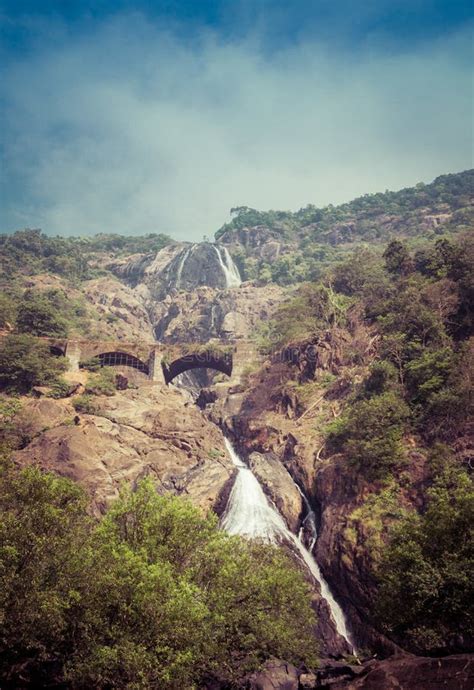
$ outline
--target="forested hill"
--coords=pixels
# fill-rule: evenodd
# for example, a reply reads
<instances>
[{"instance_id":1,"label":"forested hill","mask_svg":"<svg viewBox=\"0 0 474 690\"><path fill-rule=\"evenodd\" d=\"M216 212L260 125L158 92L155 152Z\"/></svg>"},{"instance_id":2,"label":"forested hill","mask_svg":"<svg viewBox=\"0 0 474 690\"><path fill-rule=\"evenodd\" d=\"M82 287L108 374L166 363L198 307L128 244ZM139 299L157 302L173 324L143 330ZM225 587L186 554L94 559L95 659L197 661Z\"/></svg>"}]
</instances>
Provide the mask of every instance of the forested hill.
<instances>
[{"instance_id":1,"label":"forested hill","mask_svg":"<svg viewBox=\"0 0 474 690\"><path fill-rule=\"evenodd\" d=\"M374 194L366 194L349 202L337 206L329 205L320 209L311 204L295 212L285 211L260 211L244 206L231 209L234 218L215 233L218 240L229 230L236 230L246 227L264 226L278 233L285 239L312 237L312 239L334 243L357 238L366 240L387 239L395 229L407 236L414 236L428 228L438 227L440 231L458 229L471 224L474 218L473 200L474 186L474 168L460 173L443 175L437 178L430 184L419 183L414 187Z\"/></svg>"},{"instance_id":2,"label":"forested hill","mask_svg":"<svg viewBox=\"0 0 474 690\"><path fill-rule=\"evenodd\" d=\"M398 191L365 195L345 204L320 208L309 205L295 212L283 211L260 211L244 206L232 209L233 219L216 231L216 238L228 246L244 277L265 282L272 281L284 284L317 279L328 265L341 259L358 244L384 245L393 238L407 239L414 248L424 241L470 230L474 225L474 169L459 173L442 175L429 184L421 184Z\"/></svg>"},{"instance_id":3,"label":"forested hill","mask_svg":"<svg viewBox=\"0 0 474 690\"><path fill-rule=\"evenodd\" d=\"M474 169L459 173L444 175L427 185L422 183L400 191L368 194L345 204L320 208L310 205L296 212L282 211L259 211L243 206L232 209L233 219L216 231L216 239L227 245L240 270L243 279L288 284L318 279L329 265L346 258L346 254L359 244L384 247L394 237L407 239L415 248L425 241L468 231L474 226ZM0 274L3 279L2 286L12 288L11 281L23 276L50 273L77 281L87 280L104 274L104 265L116 258L139 254L153 254L175 241L165 234L151 234L133 237L115 234L110 227L109 232L90 237L49 237L39 230L25 229L12 234L0 234Z\"/></svg>"}]
</instances>

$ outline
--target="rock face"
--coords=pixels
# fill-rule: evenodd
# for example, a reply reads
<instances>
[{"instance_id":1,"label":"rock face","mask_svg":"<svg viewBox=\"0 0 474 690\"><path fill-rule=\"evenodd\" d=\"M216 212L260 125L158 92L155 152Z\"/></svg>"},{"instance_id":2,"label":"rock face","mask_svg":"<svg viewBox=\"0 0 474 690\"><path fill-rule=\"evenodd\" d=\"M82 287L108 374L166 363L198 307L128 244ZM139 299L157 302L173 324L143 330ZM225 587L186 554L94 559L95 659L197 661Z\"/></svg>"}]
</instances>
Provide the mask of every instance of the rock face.
<instances>
[{"instance_id":1,"label":"rock face","mask_svg":"<svg viewBox=\"0 0 474 690\"><path fill-rule=\"evenodd\" d=\"M151 333L158 341L173 342L206 342L212 338L229 339L246 338L254 334L256 327L271 317L276 307L285 297L287 290L276 285L258 286L247 283L242 285L238 270L226 245L219 243L214 244L205 242L200 244L178 243L162 248L154 257L141 255L108 264L108 268L129 285L106 279L90 282L86 288L86 294L100 311L119 318L126 317L121 308L123 303L131 321L129 332L140 336L134 320L136 314L147 334Z\"/></svg>"},{"instance_id":2,"label":"rock face","mask_svg":"<svg viewBox=\"0 0 474 690\"><path fill-rule=\"evenodd\" d=\"M271 659L266 662L262 671L253 675L250 679L248 685L250 690L298 690L299 686L298 675L297 669L292 665L278 659Z\"/></svg>"},{"instance_id":3,"label":"rock face","mask_svg":"<svg viewBox=\"0 0 474 690\"><path fill-rule=\"evenodd\" d=\"M153 327L150 321L143 297L139 290L135 290L113 278L105 277L86 282L83 289L85 295L89 302L93 304L102 318L94 325L97 331L96 337L100 337L102 320L106 322L106 332L109 337L119 340L132 341L142 341L149 342L153 340Z\"/></svg>"},{"instance_id":4,"label":"rock face","mask_svg":"<svg viewBox=\"0 0 474 690\"><path fill-rule=\"evenodd\" d=\"M220 290L207 287L200 287L193 291L170 295L160 302L155 302L150 308L151 317L154 324L156 339L166 342L207 342L210 338L231 339L248 338L254 334L258 326L272 317L277 306L282 302L286 293L284 289L275 285L269 285L260 288L249 284L243 284L237 289Z\"/></svg>"},{"instance_id":5,"label":"rock face","mask_svg":"<svg viewBox=\"0 0 474 690\"><path fill-rule=\"evenodd\" d=\"M262 454L255 452L249 455L249 465L255 475L271 500L285 519L291 531L296 532L299 528L302 515L304 510L303 499L289 473L279 460L274 454Z\"/></svg>"},{"instance_id":6,"label":"rock face","mask_svg":"<svg viewBox=\"0 0 474 690\"><path fill-rule=\"evenodd\" d=\"M158 386L144 386L139 389L123 391L110 398L98 398L98 415L79 415L79 424L72 424L74 412L71 406L69 421L64 419L65 401L36 400L36 408L44 416L43 404L58 406L57 415L49 410L52 427L41 433L25 448L15 454L15 460L21 464L36 464L80 482L90 494L94 512L102 512L118 494L121 482L134 483L142 477L151 475L159 490L187 496L204 511L218 506L233 475L233 466L226 453L221 433L212 423L208 422L197 407L186 402L186 398L175 388L162 388Z\"/></svg>"},{"instance_id":7,"label":"rock face","mask_svg":"<svg viewBox=\"0 0 474 690\"><path fill-rule=\"evenodd\" d=\"M250 228L246 227L238 229L228 229L220 236L219 241L228 247L231 252L233 252L243 249L253 257L263 260L268 263L275 261L283 254L295 248L292 243L282 241L281 234L264 226L257 226Z\"/></svg>"},{"instance_id":8,"label":"rock face","mask_svg":"<svg viewBox=\"0 0 474 690\"><path fill-rule=\"evenodd\" d=\"M130 257L129 261L114 262L108 266L116 275L134 285L141 283L146 284L154 298L162 298L174 290L192 290L201 286L205 286L223 289L240 285L240 276L228 250L224 245L203 242L198 244L186 243L177 243L161 249L154 257L146 256Z\"/></svg>"},{"instance_id":9,"label":"rock face","mask_svg":"<svg viewBox=\"0 0 474 690\"><path fill-rule=\"evenodd\" d=\"M317 517L318 538L315 553L316 559L337 600L348 616L349 626L359 648L367 648L382 654L390 654L399 651L396 645L382 636L375 628L368 615L377 588L370 574L371 570L367 549L358 550L346 533L348 518L362 499L359 495L364 488L357 477L338 465L337 458L325 459L320 456L325 442L319 427L334 418L339 412L338 396L347 394L341 388L348 359L347 349L351 342L347 334L335 329L314 342L296 344L267 362L249 378L244 388L230 389L226 397L218 399L209 412L212 417L220 421L254 465L256 474L292 528L299 527L294 500L285 483L277 479L289 474L304 490ZM323 625L318 634L328 655L334 654L329 625ZM322 600L316 602L320 621L327 621L328 613ZM339 379L328 389L321 379L339 374ZM366 350L366 338L361 338L362 353ZM307 391L308 397L303 399L301 391Z\"/></svg>"},{"instance_id":10,"label":"rock face","mask_svg":"<svg viewBox=\"0 0 474 690\"><path fill-rule=\"evenodd\" d=\"M404 657L397 659L391 659L367 665L368 672L365 676L343 684L338 683L329 686L335 690L395 690L470 690L474 685L474 655L454 655L442 658Z\"/></svg>"}]
</instances>

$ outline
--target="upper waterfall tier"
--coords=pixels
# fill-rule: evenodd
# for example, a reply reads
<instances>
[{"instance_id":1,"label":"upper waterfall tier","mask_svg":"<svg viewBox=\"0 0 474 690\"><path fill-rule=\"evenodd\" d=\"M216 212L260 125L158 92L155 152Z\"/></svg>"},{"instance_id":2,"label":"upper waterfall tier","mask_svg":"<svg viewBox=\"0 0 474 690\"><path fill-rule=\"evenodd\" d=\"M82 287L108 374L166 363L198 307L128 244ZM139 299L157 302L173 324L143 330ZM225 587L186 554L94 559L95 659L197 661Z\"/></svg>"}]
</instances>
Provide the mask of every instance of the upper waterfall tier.
<instances>
[{"instance_id":1,"label":"upper waterfall tier","mask_svg":"<svg viewBox=\"0 0 474 690\"><path fill-rule=\"evenodd\" d=\"M132 283L145 283L156 295L165 295L174 289L181 290L192 290L197 287L204 286L223 289L238 287L241 283L239 271L228 250L225 246L206 242L200 243L178 243L165 247L154 256L131 257L128 261L111 266L112 270L121 277Z\"/></svg>"}]
</instances>

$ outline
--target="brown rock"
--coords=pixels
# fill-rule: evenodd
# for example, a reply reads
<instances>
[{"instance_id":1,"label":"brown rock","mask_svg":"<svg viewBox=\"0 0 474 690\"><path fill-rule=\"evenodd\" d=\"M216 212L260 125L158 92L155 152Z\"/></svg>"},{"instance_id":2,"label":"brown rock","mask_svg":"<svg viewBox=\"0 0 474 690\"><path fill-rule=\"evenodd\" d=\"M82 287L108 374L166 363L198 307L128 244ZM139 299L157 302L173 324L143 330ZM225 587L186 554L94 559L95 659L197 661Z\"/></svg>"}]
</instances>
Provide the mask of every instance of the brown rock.
<instances>
[{"instance_id":1,"label":"brown rock","mask_svg":"<svg viewBox=\"0 0 474 690\"><path fill-rule=\"evenodd\" d=\"M38 400L29 410L39 410L36 420L37 427L44 423L45 403L50 407L49 426L54 418L58 425L42 433L25 448L14 455L20 464L36 464L80 482L90 494L94 512L101 512L118 494L120 486L124 481L133 483L145 476L152 476L159 491L185 495L205 511L217 504L233 475L233 466L227 455L221 434L217 427L206 419L198 408L192 405L185 406L185 399L178 390L157 386L145 386L139 389L121 392L110 398L95 398L100 415L81 415L79 425L60 425L67 414L62 401Z\"/></svg>"},{"instance_id":2,"label":"brown rock","mask_svg":"<svg viewBox=\"0 0 474 690\"><path fill-rule=\"evenodd\" d=\"M262 670L254 675L250 681L250 690L298 690L298 674L295 667L283 661L276 659L272 659L267 661Z\"/></svg>"},{"instance_id":3,"label":"brown rock","mask_svg":"<svg viewBox=\"0 0 474 690\"><path fill-rule=\"evenodd\" d=\"M262 485L264 490L284 517L291 531L297 532L300 523L300 519L304 509L303 500L301 495L287 470L273 453L262 454L255 452L249 456L249 465L257 478Z\"/></svg>"},{"instance_id":4,"label":"brown rock","mask_svg":"<svg viewBox=\"0 0 474 690\"><path fill-rule=\"evenodd\" d=\"M331 686L335 690L356 690L360 689L367 690L471 690L474 686L474 655L463 654L437 658L406 656L395 659L389 659L374 663L366 676L352 681L347 684L338 684Z\"/></svg>"},{"instance_id":5,"label":"brown rock","mask_svg":"<svg viewBox=\"0 0 474 690\"><path fill-rule=\"evenodd\" d=\"M317 678L315 674L311 673L305 673L300 675L299 680L301 690L312 690L316 688Z\"/></svg>"}]
</instances>

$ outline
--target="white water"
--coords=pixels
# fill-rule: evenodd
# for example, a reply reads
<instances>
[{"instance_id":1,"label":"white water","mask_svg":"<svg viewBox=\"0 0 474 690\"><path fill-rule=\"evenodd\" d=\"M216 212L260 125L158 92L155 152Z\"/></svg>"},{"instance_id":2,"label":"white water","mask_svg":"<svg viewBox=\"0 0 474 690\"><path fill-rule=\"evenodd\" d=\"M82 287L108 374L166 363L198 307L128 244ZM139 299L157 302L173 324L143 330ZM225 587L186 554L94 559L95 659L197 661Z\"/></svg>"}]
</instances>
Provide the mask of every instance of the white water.
<instances>
[{"instance_id":1,"label":"white water","mask_svg":"<svg viewBox=\"0 0 474 690\"><path fill-rule=\"evenodd\" d=\"M176 273L175 285L178 290L181 286L181 278L184 265L188 257L191 253L194 247L194 245L182 252L181 256Z\"/></svg>"},{"instance_id":2,"label":"white water","mask_svg":"<svg viewBox=\"0 0 474 690\"><path fill-rule=\"evenodd\" d=\"M225 438L226 447L231 458L238 471L221 523L222 528L231 534L236 534L252 538L260 538L269 542L277 542L282 541L292 544L295 549L320 587L322 597L327 601L336 629L340 636L344 638L351 648L355 651L354 645L349 634L344 614L341 608L334 598L311 552L317 537L314 515L305 496L298 487L308 511L304 524L298 538L288 529L282 517L275 507L271 505L264 493L262 487L247 465L240 459L227 438ZM305 546L302 540L302 532L307 525L310 529L311 537L309 551Z\"/></svg>"},{"instance_id":3,"label":"white water","mask_svg":"<svg viewBox=\"0 0 474 690\"><path fill-rule=\"evenodd\" d=\"M227 248L223 246L212 245L214 248L218 257L220 265L224 274L226 281L226 287L238 287L241 283L240 275L237 267L233 261Z\"/></svg>"}]
</instances>

